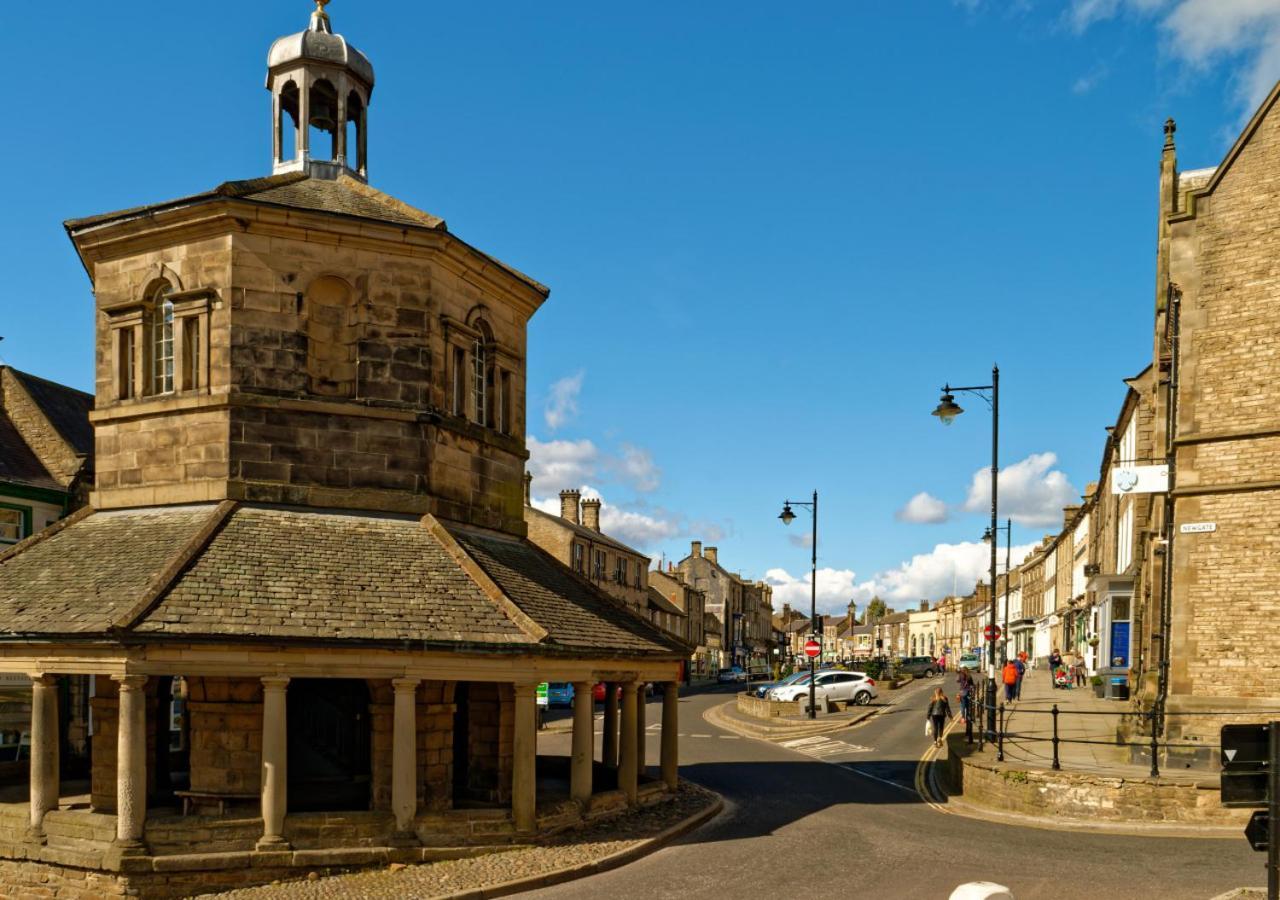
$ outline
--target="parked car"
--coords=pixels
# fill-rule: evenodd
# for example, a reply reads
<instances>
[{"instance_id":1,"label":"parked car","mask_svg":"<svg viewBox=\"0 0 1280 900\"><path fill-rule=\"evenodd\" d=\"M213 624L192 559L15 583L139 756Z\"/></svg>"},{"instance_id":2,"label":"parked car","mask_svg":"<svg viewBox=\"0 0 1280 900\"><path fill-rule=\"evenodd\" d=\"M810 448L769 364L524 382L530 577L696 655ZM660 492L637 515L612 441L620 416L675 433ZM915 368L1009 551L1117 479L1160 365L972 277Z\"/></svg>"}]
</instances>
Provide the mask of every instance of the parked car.
<instances>
[{"instance_id":1,"label":"parked car","mask_svg":"<svg viewBox=\"0 0 1280 900\"><path fill-rule=\"evenodd\" d=\"M737 666L721 669L717 676L718 683L745 683L747 680L747 674L745 670Z\"/></svg>"},{"instance_id":2,"label":"parked car","mask_svg":"<svg viewBox=\"0 0 1280 900\"><path fill-rule=\"evenodd\" d=\"M978 655L973 653L966 653L961 655L959 663L959 669L965 669L975 671L980 670L980 659Z\"/></svg>"},{"instance_id":3,"label":"parked car","mask_svg":"<svg viewBox=\"0 0 1280 900\"><path fill-rule=\"evenodd\" d=\"M761 666L748 669L746 676L747 682L764 681L768 681L772 679L772 672L770 668Z\"/></svg>"},{"instance_id":4,"label":"parked car","mask_svg":"<svg viewBox=\"0 0 1280 900\"><path fill-rule=\"evenodd\" d=\"M552 682L548 684L547 697L547 704L549 708L560 707L571 707L573 703L574 691L572 683Z\"/></svg>"},{"instance_id":5,"label":"parked car","mask_svg":"<svg viewBox=\"0 0 1280 900\"><path fill-rule=\"evenodd\" d=\"M752 694L758 698L766 698L770 690L794 684L807 683L810 673L807 671L793 673L793 674L777 682L771 682L756 686L752 690Z\"/></svg>"},{"instance_id":6,"label":"parked car","mask_svg":"<svg viewBox=\"0 0 1280 900\"><path fill-rule=\"evenodd\" d=\"M593 687L593 698L595 702L603 703L605 699L605 686L603 682L597 682ZM654 684L650 682L645 682L645 696L650 697L654 694L655 690ZM616 684L616 699L621 700L622 692L621 684Z\"/></svg>"},{"instance_id":7,"label":"parked car","mask_svg":"<svg viewBox=\"0 0 1280 900\"><path fill-rule=\"evenodd\" d=\"M940 673L941 669L935 659L927 656L901 658L895 665L896 672L900 674L908 674L918 677L930 678Z\"/></svg>"},{"instance_id":8,"label":"parked car","mask_svg":"<svg viewBox=\"0 0 1280 900\"><path fill-rule=\"evenodd\" d=\"M819 697L832 701L851 702L858 705L866 705L877 696L876 681L864 673L858 672L833 670L818 673L814 687ZM789 702L808 697L809 687L807 682L788 685L772 689L768 695L768 699Z\"/></svg>"}]
</instances>

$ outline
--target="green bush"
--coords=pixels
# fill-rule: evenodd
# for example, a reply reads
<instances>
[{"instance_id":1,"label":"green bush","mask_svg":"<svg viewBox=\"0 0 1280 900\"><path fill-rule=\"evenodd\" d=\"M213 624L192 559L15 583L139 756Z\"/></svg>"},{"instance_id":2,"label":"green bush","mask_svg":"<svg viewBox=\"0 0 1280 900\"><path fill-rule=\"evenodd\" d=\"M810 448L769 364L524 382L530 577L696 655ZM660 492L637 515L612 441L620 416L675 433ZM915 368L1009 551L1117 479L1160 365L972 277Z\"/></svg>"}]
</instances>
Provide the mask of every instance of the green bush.
<instances>
[{"instance_id":1,"label":"green bush","mask_svg":"<svg viewBox=\"0 0 1280 900\"><path fill-rule=\"evenodd\" d=\"M1104 683L1102 677L1098 675L1093 675L1090 680L1091 685L1095 687L1100 686Z\"/></svg>"}]
</instances>

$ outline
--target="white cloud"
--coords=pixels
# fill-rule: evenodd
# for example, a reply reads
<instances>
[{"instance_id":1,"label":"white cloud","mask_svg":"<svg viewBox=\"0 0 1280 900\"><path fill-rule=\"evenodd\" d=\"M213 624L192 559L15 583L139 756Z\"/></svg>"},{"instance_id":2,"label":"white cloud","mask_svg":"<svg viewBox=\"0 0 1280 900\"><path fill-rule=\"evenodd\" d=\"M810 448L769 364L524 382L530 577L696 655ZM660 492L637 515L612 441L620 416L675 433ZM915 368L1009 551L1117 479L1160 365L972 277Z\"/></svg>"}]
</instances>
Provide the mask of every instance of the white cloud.
<instances>
[{"instance_id":1,"label":"white cloud","mask_svg":"<svg viewBox=\"0 0 1280 900\"><path fill-rule=\"evenodd\" d=\"M1066 16L1068 24L1078 35L1097 23L1128 13L1157 18L1159 28L1167 38L1166 43L1174 57L1192 66L1208 66L1225 59L1238 58L1244 66L1236 80L1237 100L1251 111L1269 92L1280 75L1280 0L1073 0Z\"/></svg>"},{"instance_id":2,"label":"white cloud","mask_svg":"<svg viewBox=\"0 0 1280 900\"><path fill-rule=\"evenodd\" d=\"M1073 83L1072 92L1078 95L1084 95L1090 93L1106 79L1111 71L1106 63L1098 63L1086 73L1078 77Z\"/></svg>"},{"instance_id":3,"label":"white cloud","mask_svg":"<svg viewBox=\"0 0 1280 900\"><path fill-rule=\"evenodd\" d=\"M811 532L806 532L802 534L792 534L788 536L788 541L792 546L803 549L810 549L813 544L813 537Z\"/></svg>"},{"instance_id":4,"label":"white cloud","mask_svg":"<svg viewBox=\"0 0 1280 900\"><path fill-rule=\"evenodd\" d=\"M891 606L896 605L900 611L914 607L922 599L937 600L956 591L962 594L970 593L978 581L989 582L990 547L987 543L979 541L953 544L939 543L929 552L916 555L896 568L881 572L861 587L880 597ZM1015 567L1035 548L1035 544L1012 547L1012 563ZM998 553L999 572L1004 570L1005 552L1002 546Z\"/></svg>"},{"instance_id":5,"label":"white cloud","mask_svg":"<svg viewBox=\"0 0 1280 900\"><path fill-rule=\"evenodd\" d=\"M600 525L603 533L635 548L646 552L656 549L661 542L677 536L684 530L681 516L662 509L652 509L639 504L619 506L604 500L599 490L587 484L583 484L578 488L583 499L602 499ZM535 508L552 515L559 516L561 512L561 503L557 492L555 496L543 497L533 496L530 501Z\"/></svg>"},{"instance_id":6,"label":"white cloud","mask_svg":"<svg viewBox=\"0 0 1280 900\"><path fill-rule=\"evenodd\" d=\"M549 429L555 431L576 417L578 413L578 399L582 389L586 371L581 370L573 375L562 378L552 384L549 390L547 402L544 412L544 418Z\"/></svg>"},{"instance_id":7,"label":"white cloud","mask_svg":"<svg viewBox=\"0 0 1280 900\"><path fill-rule=\"evenodd\" d=\"M895 515L900 521L923 524L935 524L945 522L949 517L947 506L943 501L925 492L920 492L911 498Z\"/></svg>"},{"instance_id":8,"label":"white cloud","mask_svg":"<svg viewBox=\"0 0 1280 900\"><path fill-rule=\"evenodd\" d=\"M568 487L581 484L595 477L601 453L591 440L555 440L543 442L531 435L527 439L527 447L531 456L526 467L533 476L533 490L538 493L557 492Z\"/></svg>"},{"instance_id":9,"label":"white cloud","mask_svg":"<svg viewBox=\"0 0 1280 900\"><path fill-rule=\"evenodd\" d=\"M620 448L619 455L606 460L606 467L619 481L631 485L635 490L647 493L657 490L661 481L661 471L655 463L649 451L624 442Z\"/></svg>"},{"instance_id":10,"label":"white cloud","mask_svg":"<svg viewBox=\"0 0 1280 900\"><path fill-rule=\"evenodd\" d=\"M856 599L863 603L870 595L863 596L855 582L855 571L848 569L819 568L817 572L817 607L820 614L845 615L849 601ZM784 603L808 615L811 599L812 574L808 572L797 578L781 568L767 570L763 580L773 587L773 607L775 612L780 612Z\"/></svg>"},{"instance_id":11,"label":"white cloud","mask_svg":"<svg viewBox=\"0 0 1280 900\"><path fill-rule=\"evenodd\" d=\"M1063 507L1080 502L1079 492L1070 484L1065 474L1051 467L1058 461L1055 453L1048 452L1032 455L1001 470L999 474L999 490L998 503L1000 518L1011 518L1021 526L1039 527L1061 524ZM977 512L989 509L991 488L990 470L984 468L974 474L964 506L967 511Z\"/></svg>"}]
</instances>

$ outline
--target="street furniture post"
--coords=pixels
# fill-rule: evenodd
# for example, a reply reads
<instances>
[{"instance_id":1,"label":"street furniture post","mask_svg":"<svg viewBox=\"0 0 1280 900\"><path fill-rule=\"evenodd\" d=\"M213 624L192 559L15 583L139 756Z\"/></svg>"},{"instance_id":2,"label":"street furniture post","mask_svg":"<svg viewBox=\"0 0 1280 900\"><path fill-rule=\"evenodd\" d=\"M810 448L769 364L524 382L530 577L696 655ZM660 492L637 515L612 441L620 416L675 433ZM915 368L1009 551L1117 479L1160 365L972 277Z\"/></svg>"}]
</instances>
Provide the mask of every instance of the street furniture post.
<instances>
[{"instance_id":1,"label":"street furniture post","mask_svg":"<svg viewBox=\"0 0 1280 900\"><path fill-rule=\"evenodd\" d=\"M1061 770L1059 755L1059 728L1058 724L1059 714L1059 707L1055 703L1052 708L1052 729L1053 727L1052 740L1053 755L1052 766L1052 770Z\"/></svg>"}]
</instances>

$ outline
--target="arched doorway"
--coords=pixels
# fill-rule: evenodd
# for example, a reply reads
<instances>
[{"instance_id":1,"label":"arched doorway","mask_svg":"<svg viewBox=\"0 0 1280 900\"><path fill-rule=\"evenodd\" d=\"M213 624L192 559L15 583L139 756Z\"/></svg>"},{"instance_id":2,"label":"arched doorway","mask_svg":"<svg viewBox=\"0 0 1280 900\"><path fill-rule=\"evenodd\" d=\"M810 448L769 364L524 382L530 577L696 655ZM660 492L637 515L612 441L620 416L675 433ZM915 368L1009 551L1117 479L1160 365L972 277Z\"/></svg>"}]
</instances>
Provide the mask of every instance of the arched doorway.
<instances>
[{"instance_id":1,"label":"arched doorway","mask_svg":"<svg viewBox=\"0 0 1280 900\"><path fill-rule=\"evenodd\" d=\"M367 810L370 805L370 698L367 685L361 680L332 679L303 679L289 682L287 697L288 806L291 811Z\"/></svg>"}]
</instances>

